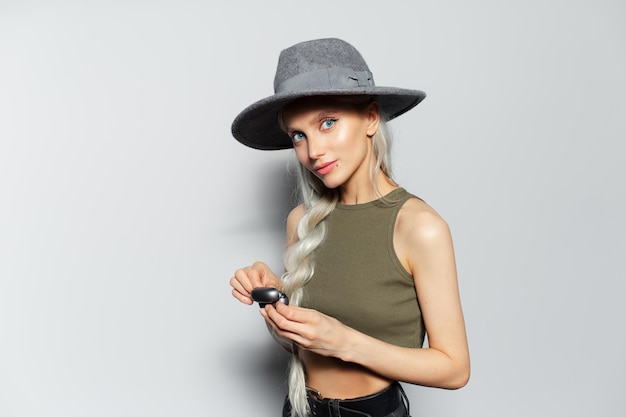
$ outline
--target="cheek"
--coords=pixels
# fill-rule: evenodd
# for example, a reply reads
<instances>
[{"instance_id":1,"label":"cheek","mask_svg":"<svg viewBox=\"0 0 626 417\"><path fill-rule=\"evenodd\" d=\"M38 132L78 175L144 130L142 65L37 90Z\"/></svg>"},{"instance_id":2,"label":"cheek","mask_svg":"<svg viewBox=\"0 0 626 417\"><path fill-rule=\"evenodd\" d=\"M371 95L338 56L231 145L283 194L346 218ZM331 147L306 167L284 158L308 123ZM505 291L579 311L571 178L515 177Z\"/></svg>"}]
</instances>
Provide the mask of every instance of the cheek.
<instances>
[{"instance_id":1,"label":"cheek","mask_svg":"<svg viewBox=\"0 0 626 417\"><path fill-rule=\"evenodd\" d=\"M365 141L369 139L364 128L363 124L358 121L352 121L349 126L348 124L345 128L337 132L336 140L335 142L338 147L353 149L358 146L360 146L365 143Z\"/></svg>"},{"instance_id":2,"label":"cheek","mask_svg":"<svg viewBox=\"0 0 626 417\"><path fill-rule=\"evenodd\" d=\"M309 159L308 157L308 153L306 147L302 146L297 146L299 147L294 147L294 150L297 158L300 163L304 165L307 165Z\"/></svg>"},{"instance_id":3,"label":"cheek","mask_svg":"<svg viewBox=\"0 0 626 417\"><path fill-rule=\"evenodd\" d=\"M362 153L367 151L367 141L370 139L364 135L357 134L357 132L347 132L343 135L337 137L335 149L338 153L339 151L344 158L355 158L359 159L362 157Z\"/></svg>"}]
</instances>

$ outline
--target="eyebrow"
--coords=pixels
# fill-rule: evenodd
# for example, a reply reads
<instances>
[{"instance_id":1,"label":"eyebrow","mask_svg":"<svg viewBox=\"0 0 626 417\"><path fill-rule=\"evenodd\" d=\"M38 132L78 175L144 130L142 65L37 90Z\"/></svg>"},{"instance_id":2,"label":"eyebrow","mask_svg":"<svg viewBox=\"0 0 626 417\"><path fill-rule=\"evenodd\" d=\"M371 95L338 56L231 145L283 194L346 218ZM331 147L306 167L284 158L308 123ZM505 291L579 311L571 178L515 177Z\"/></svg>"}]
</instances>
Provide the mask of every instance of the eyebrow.
<instances>
[{"instance_id":1,"label":"eyebrow","mask_svg":"<svg viewBox=\"0 0 626 417\"><path fill-rule=\"evenodd\" d=\"M330 117L334 115L338 112L338 110L332 109L330 110L323 110L319 112L314 116L310 119L309 125L313 125L326 118ZM287 132L290 133L294 132L299 130L287 125L285 127Z\"/></svg>"}]
</instances>

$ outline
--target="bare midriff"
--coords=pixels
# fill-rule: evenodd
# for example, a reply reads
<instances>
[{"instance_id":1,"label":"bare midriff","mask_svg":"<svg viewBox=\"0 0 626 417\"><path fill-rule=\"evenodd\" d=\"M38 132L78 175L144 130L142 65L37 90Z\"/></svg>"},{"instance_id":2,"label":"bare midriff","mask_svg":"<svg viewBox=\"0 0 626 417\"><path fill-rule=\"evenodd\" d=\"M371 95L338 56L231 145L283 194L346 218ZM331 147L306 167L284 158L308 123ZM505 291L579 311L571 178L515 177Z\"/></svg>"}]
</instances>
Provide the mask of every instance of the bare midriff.
<instances>
[{"instance_id":1,"label":"bare midriff","mask_svg":"<svg viewBox=\"0 0 626 417\"><path fill-rule=\"evenodd\" d=\"M369 395L383 390L390 385L392 381L360 365L343 361L339 359L331 357L325 357L309 351L301 350L299 354L304 363L307 376L306 386L318 392L323 398L344 399L356 398Z\"/></svg>"}]
</instances>

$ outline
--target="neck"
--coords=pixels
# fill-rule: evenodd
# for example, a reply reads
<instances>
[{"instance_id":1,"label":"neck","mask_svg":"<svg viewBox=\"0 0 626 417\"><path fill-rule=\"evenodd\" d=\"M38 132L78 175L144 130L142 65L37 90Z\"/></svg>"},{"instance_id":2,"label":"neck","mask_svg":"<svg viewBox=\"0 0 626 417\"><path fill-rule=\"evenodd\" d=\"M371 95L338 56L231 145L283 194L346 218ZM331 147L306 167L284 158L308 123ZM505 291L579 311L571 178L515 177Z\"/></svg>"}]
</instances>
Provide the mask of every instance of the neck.
<instances>
[{"instance_id":1,"label":"neck","mask_svg":"<svg viewBox=\"0 0 626 417\"><path fill-rule=\"evenodd\" d=\"M389 193L399 187L390 178L381 171L379 171L376 179L376 183L374 186L369 178L364 179L356 183L352 181L341 186L339 190L339 202L343 204L359 204L373 201Z\"/></svg>"}]
</instances>

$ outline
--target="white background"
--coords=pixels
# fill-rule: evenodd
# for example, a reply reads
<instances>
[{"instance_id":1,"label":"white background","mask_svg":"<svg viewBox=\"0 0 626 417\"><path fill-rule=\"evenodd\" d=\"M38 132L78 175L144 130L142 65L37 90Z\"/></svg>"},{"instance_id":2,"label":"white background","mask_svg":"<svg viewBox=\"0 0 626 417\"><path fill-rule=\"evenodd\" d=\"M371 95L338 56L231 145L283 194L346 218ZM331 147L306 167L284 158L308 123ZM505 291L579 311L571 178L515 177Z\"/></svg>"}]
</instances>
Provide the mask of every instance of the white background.
<instances>
[{"instance_id":1,"label":"white background","mask_svg":"<svg viewBox=\"0 0 626 417\"><path fill-rule=\"evenodd\" d=\"M283 217L291 205L286 167L290 151L262 152L243 147L230 136L230 122L243 107L270 94L279 51L299 41L331 36L343 38L357 47L372 68L377 84L426 90L428 97L420 106L393 122L395 179L435 207L448 221L453 231L473 365L471 382L463 390L449 391L406 385L414 416L625 416L626 339L624 335L626 172L626 5L621 1L354 1L125 1L0 1L0 417L45 416L278 416L282 407L285 358L268 335L256 307L242 306L231 297L228 281L235 269L260 259L282 269Z\"/></svg>"}]
</instances>

